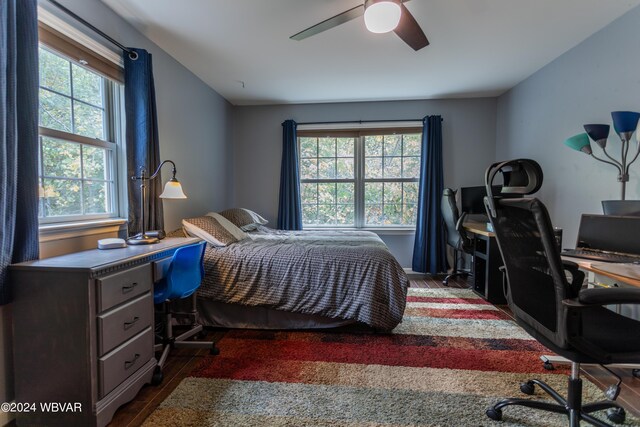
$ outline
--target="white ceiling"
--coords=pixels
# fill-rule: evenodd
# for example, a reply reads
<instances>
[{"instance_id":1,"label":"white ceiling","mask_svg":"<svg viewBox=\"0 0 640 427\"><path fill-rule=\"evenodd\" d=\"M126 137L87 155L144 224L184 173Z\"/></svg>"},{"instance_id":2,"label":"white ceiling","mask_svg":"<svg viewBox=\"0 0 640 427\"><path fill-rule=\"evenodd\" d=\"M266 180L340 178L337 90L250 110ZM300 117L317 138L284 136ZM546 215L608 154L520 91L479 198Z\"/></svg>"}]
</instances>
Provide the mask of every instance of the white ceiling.
<instances>
[{"instance_id":1,"label":"white ceiling","mask_svg":"<svg viewBox=\"0 0 640 427\"><path fill-rule=\"evenodd\" d=\"M234 105L409 99L488 96L501 94L640 3L636 0L414 0L406 3L432 44L416 53L393 34L372 34L365 29L362 17L302 41L289 40L293 34L359 4L360 0L102 0Z\"/></svg>"}]
</instances>

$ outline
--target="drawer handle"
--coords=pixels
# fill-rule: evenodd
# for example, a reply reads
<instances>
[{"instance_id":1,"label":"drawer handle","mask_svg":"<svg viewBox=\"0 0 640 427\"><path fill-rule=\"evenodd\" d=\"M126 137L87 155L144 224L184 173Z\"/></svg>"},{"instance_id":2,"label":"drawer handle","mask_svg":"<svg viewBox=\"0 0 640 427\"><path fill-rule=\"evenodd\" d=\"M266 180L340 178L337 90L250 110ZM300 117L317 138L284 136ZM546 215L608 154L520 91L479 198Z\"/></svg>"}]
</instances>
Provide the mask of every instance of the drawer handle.
<instances>
[{"instance_id":1,"label":"drawer handle","mask_svg":"<svg viewBox=\"0 0 640 427\"><path fill-rule=\"evenodd\" d=\"M122 289L122 293L125 294L131 292L138 284L137 282L133 282L131 285L123 286Z\"/></svg>"},{"instance_id":2,"label":"drawer handle","mask_svg":"<svg viewBox=\"0 0 640 427\"><path fill-rule=\"evenodd\" d=\"M124 364L124 369L127 370L133 366L139 358L140 356L140 354L136 353L134 357L131 361L125 361Z\"/></svg>"},{"instance_id":3,"label":"drawer handle","mask_svg":"<svg viewBox=\"0 0 640 427\"><path fill-rule=\"evenodd\" d=\"M124 322L123 326L125 331L129 329L139 321L141 319L137 316L135 316L132 320L128 322Z\"/></svg>"}]
</instances>

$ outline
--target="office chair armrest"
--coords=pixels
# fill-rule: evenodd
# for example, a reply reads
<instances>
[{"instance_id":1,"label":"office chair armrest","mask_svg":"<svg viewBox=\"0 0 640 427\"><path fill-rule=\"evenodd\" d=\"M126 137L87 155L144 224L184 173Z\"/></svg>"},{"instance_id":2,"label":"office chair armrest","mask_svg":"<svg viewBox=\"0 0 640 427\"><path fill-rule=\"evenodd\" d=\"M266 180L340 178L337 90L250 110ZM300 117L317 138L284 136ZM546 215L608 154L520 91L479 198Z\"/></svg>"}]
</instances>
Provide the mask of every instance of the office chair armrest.
<instances>
[{"instance_id":1,"label":"office chair armrest","mask_svg":"<svg viewBox=\"0 0 640 427\"><path fill-rule=\"evenodd\" d=\"M467 213L466 212L462 212L457 222L456 221L455 229L460 232L460 231L464 229L464 221L467 215Z\"/></svg>"},{"instance_id":2,"label":"office chair armrest","mask_svg":"<svg viewBox=\"0 0 640 427\"><path fill-rule=\"evenodd\" d=\"M640 289L634 288L591 288L580 291L577 298L563 300L562 303L566 306L573 308L586 308L595 306L599 306L615 304L640 304Z\"/></svg>"},{"instance_id":3,"label":"office chair armrest","mask_svg":"<svg viewBox=\"0 0 640 427\"><path fill-rule=\"evenodd\" d=\"M579 269L578 264L574 262L566 260L562 260L563 265L563 269L571 274L571 282L569 283L570 293L571 291L570 297L577 297L579 293L584 281L585 273Z\"/></svg>"}]
</instances>

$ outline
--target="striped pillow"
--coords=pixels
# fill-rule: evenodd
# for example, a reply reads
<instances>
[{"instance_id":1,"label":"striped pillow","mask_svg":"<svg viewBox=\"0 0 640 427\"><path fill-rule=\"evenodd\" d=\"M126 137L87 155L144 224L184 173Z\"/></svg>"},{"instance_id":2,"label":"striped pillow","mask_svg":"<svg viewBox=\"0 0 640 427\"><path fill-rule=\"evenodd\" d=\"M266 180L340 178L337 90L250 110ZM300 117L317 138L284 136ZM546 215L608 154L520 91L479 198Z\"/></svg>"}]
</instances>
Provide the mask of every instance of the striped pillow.
<instances>
[{"instance_id":1,"label":"striped pillow","mask_svg":"<svg viewBox=\"0 0 640 427\"><path fill-rule=\"evenodd\" d=\"M268 221L258 214L248 209L242 208L232 208L218 213L244 231L248 231L255 230L258 225L264 225L268 223Z\"/></svg>"},{"instance_id":2,"label":"striped pillow","mask_svg":"<svg viewBox=\"0 0 640 427\"><path fill-rule=\"evenodd\" d=\"M188 235L201 238L214 246L223 247L238 241L236 237L221 225L219 221L210 216L200 216L202 217L191 218L182 220L183 228Z\"/></svg>"}]
</instances>

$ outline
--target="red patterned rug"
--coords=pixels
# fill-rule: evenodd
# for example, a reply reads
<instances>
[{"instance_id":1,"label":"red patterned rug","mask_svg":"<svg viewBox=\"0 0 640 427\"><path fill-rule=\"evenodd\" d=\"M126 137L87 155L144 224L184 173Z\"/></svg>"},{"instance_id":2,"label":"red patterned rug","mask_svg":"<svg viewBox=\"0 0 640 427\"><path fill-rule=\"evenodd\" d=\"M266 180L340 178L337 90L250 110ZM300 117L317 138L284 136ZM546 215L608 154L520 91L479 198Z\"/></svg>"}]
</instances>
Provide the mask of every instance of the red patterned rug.
<instances>
[{"instance_id":1,"label":"red patterned rug","mask_svg":"<svg viewBox=\"0 0 640 427\"><path fill-rule=\"evenodd\" d=\"M391 334L349 333L330 331L317 332L230 330L218 343L221 355L207 357L172 393L144 423L148 426L485 426L495 425L484 414L487 407L504 397L521 397L518 384L531 378L542 379L560 391L566 388L567 370L545 371L538 357L548 351L529 336L506 315L468 290L410 288L404 320ZM495 426L567 426L567 417L510 406L504 410L504 421ZM602 393L593 385L585 381L584 397L588 400L602 399ZM538 390L534 398L547 398Z\"/></svg>"}]
</instances>

